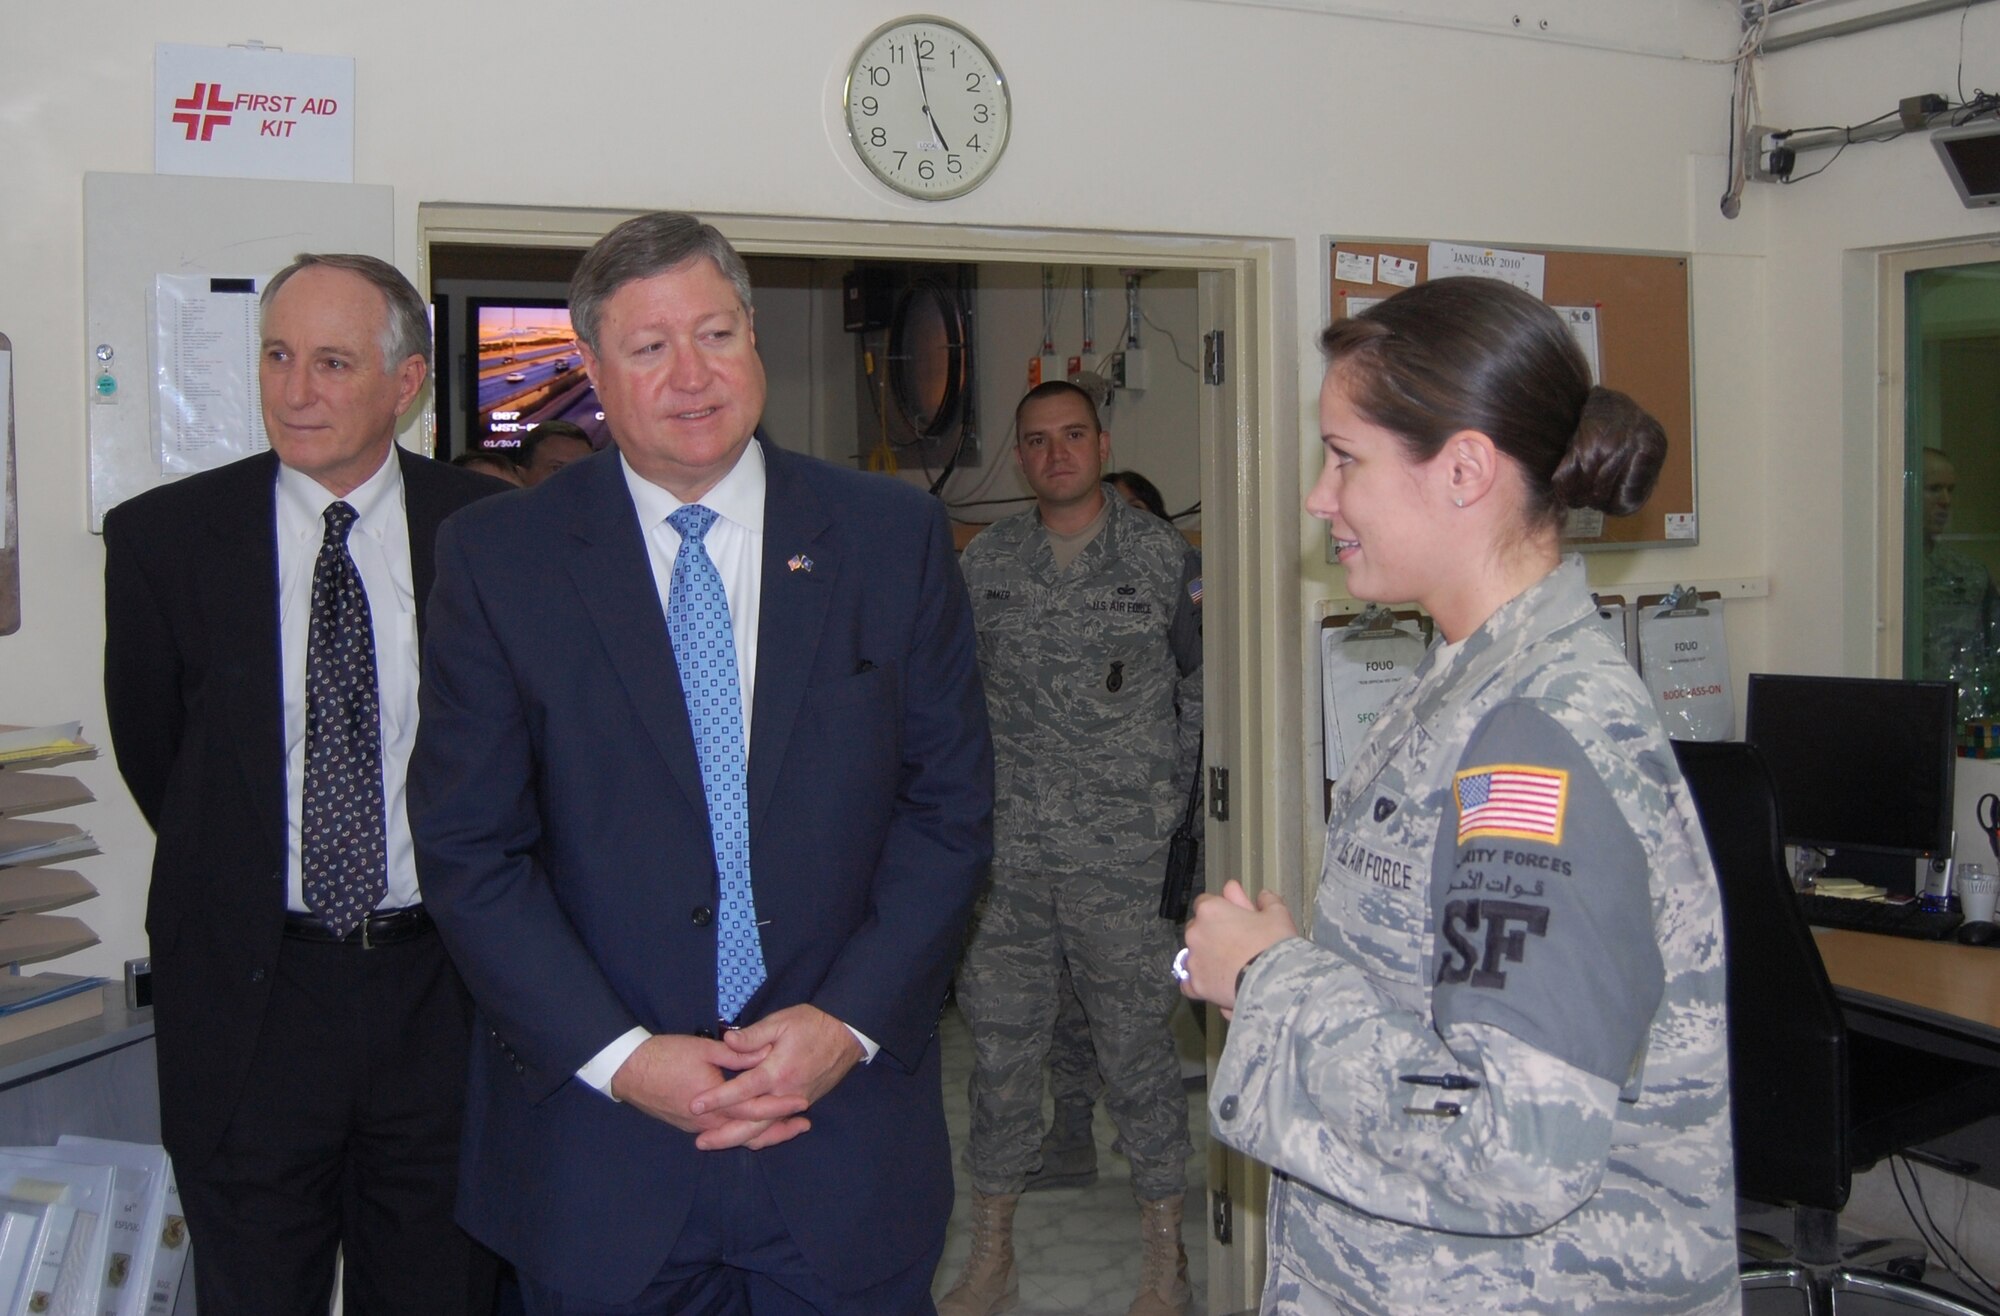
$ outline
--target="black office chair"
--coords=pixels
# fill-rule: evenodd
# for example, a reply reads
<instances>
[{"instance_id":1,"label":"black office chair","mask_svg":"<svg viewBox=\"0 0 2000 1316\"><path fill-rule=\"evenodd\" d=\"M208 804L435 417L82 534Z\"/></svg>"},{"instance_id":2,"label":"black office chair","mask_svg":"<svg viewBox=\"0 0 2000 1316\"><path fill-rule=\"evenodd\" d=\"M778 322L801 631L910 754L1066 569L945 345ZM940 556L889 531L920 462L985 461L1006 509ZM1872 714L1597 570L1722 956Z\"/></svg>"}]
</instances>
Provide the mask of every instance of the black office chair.
<instances>
[{"instance_id":1,"label":"black office chair","mask_svg":"<svg viewBox=\"0 0 2000 1316\"><path fill-rule=\"evenodd\" d=\"M1800 1310L1815 1315L1884 1307L1976 1316L1995 1314L1921 1283L1927 1250L1918 1240L1875 1240L1842 1246L1837 1223L1855 1173L1898 1151L1946 1134L2000 1109L2000 1070L1940 1056L1849 1029L1799 906L1786 868L1776 800L1768 771L1754 747L1742 742L1675 742L1674 749L1703 825L1723 894L1735 1159L1739 1198L1792 1210L1793 1236L1789 1244L1744 1230L1738 1240L1747 1310Z\"/></svg>"}]
</instances>

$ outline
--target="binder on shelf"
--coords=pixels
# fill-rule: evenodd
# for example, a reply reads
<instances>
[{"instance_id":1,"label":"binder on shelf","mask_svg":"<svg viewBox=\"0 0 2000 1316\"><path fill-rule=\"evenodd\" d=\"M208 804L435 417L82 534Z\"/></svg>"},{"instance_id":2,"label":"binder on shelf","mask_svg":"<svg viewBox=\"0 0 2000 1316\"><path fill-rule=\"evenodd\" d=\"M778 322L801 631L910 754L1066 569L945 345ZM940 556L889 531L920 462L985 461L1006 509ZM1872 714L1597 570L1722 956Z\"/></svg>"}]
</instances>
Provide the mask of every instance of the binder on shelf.
<instances>
[{"instance_id":1,"label":"binder on shelf","mask_svg":"<svg viewBox=\"0 0 2000 1316\"><path fill-rule=\"evenodd\" d=\"M45 911L84 901L98 895L95 886L79 874L71 870L36 866L24 868L0 869L0 915L12 915Z\"/></svg>"},{"instance_id":2,"label":"binder on shelf","mask_svg":"<svg viewBox=\"0 0 2000 1316\"><path fill-rule=\"evenodd\" d=\"M95 758L97 748L83 738L80 721L38 727L0 726L0 767L52 766L58 763Z\"/></svg>"},{"instance_id":3,"label":"binder on shelf","mask_svg":"<svg viewBox=\"0 0 2000 1316\"><path fill-rule=\"evenodd\" d=\"M65 775L17 770L0 772L0 817L9 817L71 807L94 802L95 796L79 779Z\"/></svg>"},{"instance_id":4,"label":"binder on shelf","mask_svg":"<svg viewBox=\"0 0 2000 1316\"><path fill-rule=\"evenodd\" d=\"M79 806L94 801L90 789L73 776L22 769L95 756L96 749L83 739L80 721L40 727L0 726L0 966L57 958L97 944L99 938L82 920L42 912L94 897L95 887L76 872L43 866L98 853L96 841L87 830L72 823L23 816ZM19 975L17 967L12 975L0 975L0 1046L103 1015L102 980L62 974Z\"/></svg>"},{"instance_id":5,"label":"binder on shelf","mask_svg":"<svg viewBox=\"0 0 2000 1316\"><path fill-rule=\"evenodd\" d=\"M0 819L0 868L33 865L87 856L98 853L94 837L74 824L19 818Z\"/></svg>"},{"instance_id":6,"label":"binder on shelf","mask_svg":"<svg viewBox=\"0 0 2000 1316\"><path fill-rule=\"evenodd\" d=\"M99 938L82 920L71 917L29 913L0 918L0 963L25 963L57 958L98 944Z\"/></svg>"}]
</instances>

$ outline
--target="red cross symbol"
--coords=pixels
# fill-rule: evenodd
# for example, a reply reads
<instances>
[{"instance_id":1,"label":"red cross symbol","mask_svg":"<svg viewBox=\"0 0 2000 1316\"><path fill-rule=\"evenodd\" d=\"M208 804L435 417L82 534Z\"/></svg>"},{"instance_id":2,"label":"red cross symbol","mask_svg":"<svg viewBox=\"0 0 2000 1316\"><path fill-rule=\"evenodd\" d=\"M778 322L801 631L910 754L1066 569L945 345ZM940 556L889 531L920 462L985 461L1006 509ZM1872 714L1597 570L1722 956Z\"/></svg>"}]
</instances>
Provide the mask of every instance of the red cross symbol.
<instances>
[{"instance_id":1,"label":"red cross symbol","mask_svg":"<svg viewBox=\"0 0 2000 1316\"><path fill-rule=\"evenodd\" d=\"M234 98L223 99L219 84L197 82L191 96L174 100L174 109L182 112L171 115L172 122L185 126L185 140L194 141L199 127L199 141L210 141L213 128L231 123L230 111L234 106Z\"/></svg>"}]
</instances>

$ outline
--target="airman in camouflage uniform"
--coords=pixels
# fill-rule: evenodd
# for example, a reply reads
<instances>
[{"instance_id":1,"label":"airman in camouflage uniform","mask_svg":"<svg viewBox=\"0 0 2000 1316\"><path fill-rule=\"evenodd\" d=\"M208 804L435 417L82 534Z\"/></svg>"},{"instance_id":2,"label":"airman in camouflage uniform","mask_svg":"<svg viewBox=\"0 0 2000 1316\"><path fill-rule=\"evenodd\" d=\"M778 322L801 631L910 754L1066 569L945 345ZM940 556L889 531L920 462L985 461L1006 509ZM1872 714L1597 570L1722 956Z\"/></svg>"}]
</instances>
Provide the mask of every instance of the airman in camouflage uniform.
<instances>
[{"instance_id":1,"label":"airman in camouflage uniform","mask_svg":"<svg viewBox=\"0 0 2000 1316\"><path fill-rule=\"evenodd\" d=\"M1994 670L2000 626L2000 596L1985 565L1949 545L1940 543L1928 548L1923 557L1922 622L1925 679L1954 680L1961 687L1960 717L1992 715L1985 692L2000 673Z\"/></svg>"},{"instance_id":2,"label":"airman in camouflage uniform","mask_svg":"<svg viewBox=\"0 0 2000 1316\"><path fill-rule=\"evenodd\" d=\"M1638 677L1596 625L1580 561L1573 558L1501 608L1460 644L1433 653L1387 709L1335 790L1311 937L1283 940L1256 957L1241 975L1228 1042L1210 1098L1212 1136L1274 1167L1265 1312L1714 1313L1738 1310L1720 902L1700 827L1656 713Z\"/></svg>"},{"instance_id":3,"label":"airman in camouflage uniform","mask_svg":"<svg viewBox=\"0 0 2000 1316\"><path fill-rule=\"evenodd\" d=\"M980 662L994 728L996 768L995 859L992 889L977 909L956 989L975 1048L969 1163L976 1192L975 1253L967 1273L939 1309L945 1314L999 1310L1015 1282L1006 1219L1035 1164L1042 1131L1042 1070L1050 1045L1059 970L1066 959L1088 1020L1111 1113L1132 1164L1156 1305L1134 1304L1134 1312L1179 1311L1188 1300L1179 1219L1190 1145L1178 1060L1169 1024L1178 994L1163 967L1173 957L1177 930L1157 915L1167 842L1182 813L1200 739L1199 559L1172 526L1127 505L1098 481L1109 445L1086 393L1065 384L1042 387L1021 404L1017 453L1039 505L991 526L968 545L961 562L974 602Z\"/></svg>"},{"instance_id":4,"label":"airman in camouflage uniform","mask_svg":"<svg viewBox=\"0 0 2000 1316\"><path fill-rule=\"evenodd\" d=\"M1923 574L1921 598L1922 678L1954 681L1960 688L1959 717L1966 718L1992 716L2000 712L1993 704L1995 682L2000 682L2000 596L1986 566L1940 539L1948 524L1956 487L1955 467L1940 449L1926 447L1922 453Z\"/></svg>"}]
</instances>

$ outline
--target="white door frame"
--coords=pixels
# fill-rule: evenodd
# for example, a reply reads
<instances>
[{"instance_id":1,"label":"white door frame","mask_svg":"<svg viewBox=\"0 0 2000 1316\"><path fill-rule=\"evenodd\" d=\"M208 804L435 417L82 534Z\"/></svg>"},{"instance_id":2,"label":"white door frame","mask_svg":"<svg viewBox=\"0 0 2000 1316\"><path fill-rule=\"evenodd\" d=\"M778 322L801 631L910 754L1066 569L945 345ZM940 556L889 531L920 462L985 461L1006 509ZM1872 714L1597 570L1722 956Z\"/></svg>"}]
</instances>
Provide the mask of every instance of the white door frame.
<instances>
[{"instance_id":1,"label":"white door frame","mask_svg":"<svg viewBox=\"0 0 2000 1316\"><path fill-rule=\"evenodd\" d=\"M1206 825L1210 886L1235 876L1254 892L1269 886L1295 899L1304 873L1302 819L1319 798L1305 790L1307 632L1302 601L1299 379L1291 301L1278 292L1293 277L1297 255L1290 240L969 226L767 216L705 215L746 255L1180 268L1201 271L1205 327L1224 325L1224 381L1203 405L1202 460L1207 764L1229 773L1229 818ZM1263 1173L1239 1157L1211 1149L1210 1204L1190 1206L1209 1248L1209 1310L1230 1311L1255 1304L1264 1268ZM440 244L586 247L636 211L426 203L418 211L418 287L429 285L432 246ZM1217 1244L1211 1223L1216 1195L1229 1194L1232 1242Z\"/></svg>"},{"instance_id":2,"label":"white door frame","mask_svg":"<svg viewBox=\"0 0 2000 1316\"><path fill-rule=\"evenodd\" d=\"M2000 259L2000 242L1987 239L1885 251L1878 253L1876 341L1878 359L1876 409L1876 540L1878 557L1875 675L1902 675L1903 644L1906 495L1905 487L1908 399L1908 323L1905 290L1908 274L1958 265L1990 264Z\"/></svg>"}]
</instances>

